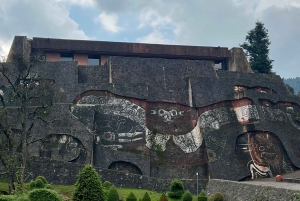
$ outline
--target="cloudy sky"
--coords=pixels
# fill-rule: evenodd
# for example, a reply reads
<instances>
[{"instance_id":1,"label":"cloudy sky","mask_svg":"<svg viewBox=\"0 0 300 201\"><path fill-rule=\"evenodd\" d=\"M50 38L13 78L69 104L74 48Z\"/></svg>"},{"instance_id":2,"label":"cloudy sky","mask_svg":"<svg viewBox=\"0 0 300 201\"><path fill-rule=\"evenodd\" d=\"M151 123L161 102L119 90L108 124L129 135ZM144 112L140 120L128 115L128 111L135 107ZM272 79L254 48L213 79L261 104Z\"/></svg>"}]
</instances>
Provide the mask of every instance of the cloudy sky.
<instances>
[{"instance_id":1,"label":"cloudy sky","mask_svg":"<svg viewBox=\"0 0 300 201\"><path fill-rule=\"evenodd\" d=\"M30 38L35 37L65 38L76 39L114 41L171 44L206 46L237 47L244 42L247 31L253 29L257 20L262 21L269 32L269 36L272 43L270 47L270 58L274 60L274 71L282 77L287 78L300 77L300 0L1 0L0 9L0 56L7 55L14 35L23 35Z\"/></svg>"}]
</instances>

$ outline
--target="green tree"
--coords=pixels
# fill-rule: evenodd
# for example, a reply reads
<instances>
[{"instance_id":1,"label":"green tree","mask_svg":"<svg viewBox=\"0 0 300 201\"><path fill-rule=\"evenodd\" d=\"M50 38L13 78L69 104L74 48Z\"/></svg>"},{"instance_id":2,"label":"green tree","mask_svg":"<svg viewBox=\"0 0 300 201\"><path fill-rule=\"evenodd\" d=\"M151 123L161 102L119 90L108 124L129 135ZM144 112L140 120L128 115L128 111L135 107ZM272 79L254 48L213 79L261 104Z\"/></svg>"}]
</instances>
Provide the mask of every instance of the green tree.
<instances>
[{"instance_id":1,"label":"green tree","mask_svg":"<svg viewBox=\"0 0 300 201\"><path fill-rule=\"evenodd\" d=\"M271 43L268 36L268 30L265 28L263 23L257 20L255 28L249 31L246 37L246 40L243 44L239 45L245 50L247 57L248 55L249 62L251 67L254 72L265 73L269 74L272 73L272 66L273 60L269 59L269 46Z\"/></svg>"},{"instance_id":2,"label":"green tree","mask_svg":"<svg viewBox=\"0 0 300 201\"><path fill-rule=\"evenodd\" d=\"M77 180L75 184L75 190L73 196L73 201L102 201L106 200L104 198L101 180L99 175L94 168L90 165L86 165L80 172L78 176Z\"/></svg>"},{"instance_id":3,"label":"green tree","mask_svg":"<svg viewBox=\"0 0 300 201\"><path fill-rule=\"evenodd\" d=\"M107 199L107 201L118 201L119 199L119 195L115 186L111 186L108 192Z\"/></svg>"},{"instance_id":4,"label":"green tree","mask_svg":"<svg viewBox=\"0 0 300 201\"><path fill-rule=\"evenodd\" d=\"M151 199L148 193L149 192L146 192L143 197L142 200L143 201L151 201Z\"/></svg>"},{"instance_id":5,"label":"green tree","mask_svg":"<svg viewBox=\"0 0 300 201\"><path fill-rule=\"evenodd\" d=\"M170 191L168 193L168 197L173 198L181 198L184 192L184 187L180 179L173 179L171 182Z\"/></svg>"},{"instance_id":6,"label":"green tree","mask_svg":"<svg viewBox=\"0 0 300 201\"><path fill-rule=\"evenodd\" d=\"M186 191L183 195L182 197L182 201L192 201L193 199L193 198L190 192Z\"/></svg>"},{"instance_id":7,"label":"green tree","mask_svg":"<svg viewBox=\"0 0 300 201\"><path fill-rule=\"evenodd\" d=\"M126 199L126 201L137 201L137 199L133 192L130 192Z\"/></svg>"},{"instance_id":8,"label":"green tree","mask_svg":"<svg viewBox=\"0 0 300 201\"><path fill-rule=\"evenodd\" d=\"M30 56L18 55L17 54L12 56L10 63L2 63L0 66L0 145L0 161L5 170L10 193L16 190L21 193L23 193L25 177L25 169L27 161L28 151L29 144L39 140L33 137L33 129L35 124L39 121L43 121L47 123L46 118L50 111L52 104L53 95L52 86L44 79L39 78L38 73L38 68L41 63L41 54L38 54ZM14 185L15 177L17 180L17 189Z\"/></svg>"}]
</instances>

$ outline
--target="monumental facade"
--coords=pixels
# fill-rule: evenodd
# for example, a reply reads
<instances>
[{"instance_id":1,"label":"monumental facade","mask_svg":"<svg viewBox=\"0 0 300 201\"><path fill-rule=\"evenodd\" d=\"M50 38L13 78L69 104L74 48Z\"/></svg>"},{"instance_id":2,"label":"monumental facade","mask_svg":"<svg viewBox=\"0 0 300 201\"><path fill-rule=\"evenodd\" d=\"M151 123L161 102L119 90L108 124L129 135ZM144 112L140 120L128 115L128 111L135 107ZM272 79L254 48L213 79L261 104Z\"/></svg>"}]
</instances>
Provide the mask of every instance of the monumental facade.
<instances>
[{"instance_id":1,"label":"monumental facade","mask_svg":"<svg viewBox=\"0 0 300 201\"><path fill-rule=\"evenodd\" d=\"M73 164L82 164L91 163L96 167L104 171L109 170L163 179L179 178L189 180L195 179L196 172L203 181L212 178L233 180L254 179L260 177L268 177L293 171L300 167L300 100L289 92L279 76L253 73L241 48L209 47L147 44L38 38L28 39L22 36L15 36L7 62L12 62L13 55L29 55L42 51L45 61L40 64L37 79L49 79L54 91L54 99L49 118L50 124L39 123L34 130L34 136L43 139L30 146L30 155L35 156L37 160L48 159L58 164L66 164L69 168Z\"/></svg>"}]
</instances>

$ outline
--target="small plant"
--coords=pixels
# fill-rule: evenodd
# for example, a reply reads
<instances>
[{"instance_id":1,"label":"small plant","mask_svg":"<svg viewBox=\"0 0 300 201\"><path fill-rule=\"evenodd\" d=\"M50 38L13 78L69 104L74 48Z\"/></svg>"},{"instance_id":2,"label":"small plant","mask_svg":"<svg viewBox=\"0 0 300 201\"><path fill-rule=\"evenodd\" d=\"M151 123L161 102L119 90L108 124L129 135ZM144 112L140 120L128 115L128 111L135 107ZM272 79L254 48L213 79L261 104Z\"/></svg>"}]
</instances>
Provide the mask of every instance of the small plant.
<instances>
[{"instance_id":1,"label":"small plant","mask_svg":"<svg viewBox=\"0 0 300 201\"><path fill-rule=\"evenodd\" d=\"M143 197L141 201L151 201L151 199L148 193L149 192L146 192Z\"/></svg>"},{"instance_id":2,"label":"small plant","mask_svg":"<svg viewBox=\"0 0 300 201\"><path fill-rule=\"evenodd\" d=\"M171 185L170 190L168 193L168 197L173 198L181 198L184 192L184 188L182 183L180 179L174 179L171 181Z\"/></svg>"},{"instance_id":3,"label":"small plant","mask_svg":"<svg viewBox=\"0 0 300 201\"><path fill-rule=\"evenodd\" d=\"M41 179L36 179L35 182L35 188L44 188L45 186L45 185Z\"/></svg>"},{"instance_id":4,"label":"small plant","mask_svg":"<svg viewBox=\"0 0 300 201\"><path fill-rule=\"evenodd\" d=\"M35 201L63 201L63 199L57 192L53 190L47 189L41 188L43 189L35 189L29 192L28 196L30 200Z\"/></svg>"},{"instance_id":5,"label":"small plant","mask_svg":"<svg viewBox=\"0 0 300 201\"><path fill-rule=\"evenodd\" d=\"M222 193L218 192L216 193L215 193L213 197L214 199L212 200L217 201L224 201L224 197Z\"/></svg>"},{"instance_id":6,"label":"small plant","mask_svg":"<svg viewBox=\"0 0 300 201\"><path fill-rule=\"evenodd\" d=\"M164 194L162 194L159 201L168 201L168 199L166 195Z\"/></svg>"},{"instance_id":7,"label":"small plant","mask_svg":"<svg viewBox=\"0 0 300 201\"><path fill-rule=\"evenodd\" d=\"M47 183L48 185L47 179L46 181L45 177L42 176L38 176L36 179L36 180L39 179L46 185Z\"/></svg>"},{"instance_id":8,"label":"small plant","mask_svg":"<svg viewBox=\"0 0 300 201\"><path fill-rule=\"evenodd\" d=\"M31 181L29 185L30 189L31 190L41 188L46 188L50 189L51 187L51 186L43 176L38 176L35 181Z\"/></svg>"},{"instance_id":9,"label":"small plant","mask_svg":"<svg viewBox=\"0 0 300 201\"><path fill-rule=\"evenodd\" d=\"M198 197L198 201L207 201L208 199L208 198L203 190L202 190Z\"/></svg>"},{"instance_id":10,"label":"small plant","mask_svg":"<svg viewBox=\"0 0 300 201\"><path fill-rule=\"evenodd\" d=\"M133 192L129 192L131 193L127 196L126 201L137 201L137 199Z\"/></svg>"},{"instance_id":11,"label":"small plant","mask_svg":"<svg viewBox=\"0 0 300 201\"><path fill-rule=\"evenodd\" d=\"M109 181L105 181L103 184L103 189L109 190L112 185Z\"/></svg>"},{"instance_id":12,"label":"small plant","mask_svg":"<svg viewBox=\"0 0 300 201\"><path fill-rule=\"evenodd\" d=\"M193 199L193 198L190 192L186 191L183 195L182 197L182 201L192 201Z\"/></svg>"},{"instance_id":13,"label":"small plant","mask_svg":"<svg viewBox=\"0 0 300 201\"><path fill-rule=\"evenodd\" d=\"M72 201L104 201L104 198L105 199L103 194L102 183L99 175L94 168L90 165L86 165L80 172L78 176L77 180L75 184L75 188Z\"/></svg>"},{"instance_id":14,"label":"small plant","mask_svg":"<svg viewBox=\"0 0 300 201\"><path fill-rule=\"evenodd\" d=\"M119 199L119 195L116 188L114 187L116 186L111 186L108 192L107 197L107 201L118 201Z\"/></svg>"}]
</instances>

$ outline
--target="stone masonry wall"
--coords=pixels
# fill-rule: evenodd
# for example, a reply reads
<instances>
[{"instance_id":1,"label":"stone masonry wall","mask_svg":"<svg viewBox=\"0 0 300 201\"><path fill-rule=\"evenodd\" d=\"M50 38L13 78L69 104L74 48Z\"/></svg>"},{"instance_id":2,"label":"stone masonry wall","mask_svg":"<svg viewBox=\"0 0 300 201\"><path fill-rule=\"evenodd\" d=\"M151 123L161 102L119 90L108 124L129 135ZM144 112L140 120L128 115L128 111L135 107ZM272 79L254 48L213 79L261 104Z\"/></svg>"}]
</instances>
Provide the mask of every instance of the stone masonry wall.
<instances>
[{"instance_id":1,"label":"stone masonry wall","mask_svg":"<svg viewBox=\"0 0 300 201\"><path fill-rule=\"evenodd\" d=\"M54 184L75 185L77 175L84 166L83 164L79 164L64 162L57 161L49 159L37 157L30 157L28 161L28 165L26 171L28 175L28 181L33 180L40 175L44 176L50 183ZM155 191L160 192L166 192L169 190L171 179L163 179L145 176L127 173L122 172L113 170L97 168L96 169L101 176L102 182L109 181L117 187L127 188L131 188L146 189ZM197 190L197 181L195 175L195 179L186 180L182 180L186 190L190 191L191 193L196 194ZM199 193L201 189L205 189L208 180L199 179L198 182Z\"/></svg>"}]
</instances>

